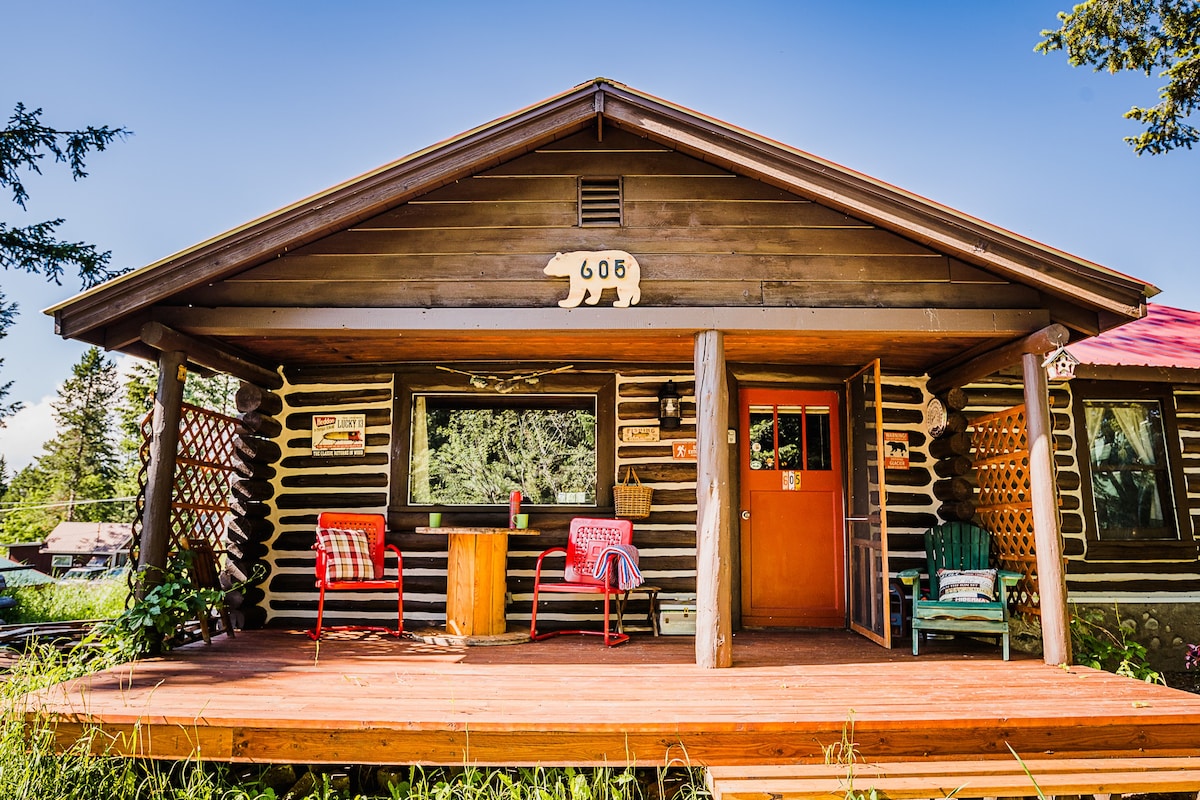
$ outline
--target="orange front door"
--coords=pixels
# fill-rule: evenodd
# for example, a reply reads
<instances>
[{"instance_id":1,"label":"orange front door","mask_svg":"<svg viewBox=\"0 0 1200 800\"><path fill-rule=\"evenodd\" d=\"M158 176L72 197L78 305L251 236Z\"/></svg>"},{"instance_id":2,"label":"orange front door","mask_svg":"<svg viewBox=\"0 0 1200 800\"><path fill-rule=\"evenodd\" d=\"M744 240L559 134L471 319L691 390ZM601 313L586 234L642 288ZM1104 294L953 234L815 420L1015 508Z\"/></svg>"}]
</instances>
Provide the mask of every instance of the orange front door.
<instances>
[{"instance_id":1,"label":"orange front door","mask_svg":"<svg viewBox=\"0 0 1200 800\"><path fill-rule=\"evenodd\" d=\"M742 582L742 622L747 627L845 627L846 621L842 453L837 392L751 388L740 391L740 530Z\"/></svg>"}]
</instances>

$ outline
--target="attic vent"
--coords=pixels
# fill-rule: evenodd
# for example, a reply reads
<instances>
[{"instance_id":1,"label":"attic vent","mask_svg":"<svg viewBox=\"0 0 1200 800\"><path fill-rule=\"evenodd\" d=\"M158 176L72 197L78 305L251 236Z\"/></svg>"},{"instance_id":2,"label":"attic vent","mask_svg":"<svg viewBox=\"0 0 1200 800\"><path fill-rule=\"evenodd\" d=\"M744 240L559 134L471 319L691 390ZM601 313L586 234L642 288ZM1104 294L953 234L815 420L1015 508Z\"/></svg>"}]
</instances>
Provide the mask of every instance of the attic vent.
<instances>
[{"instance_id":1,"label":"attic vent","mask_svg":"<svg viewBox=\"0 0 1200 800\"><path fill-rule=\"evenodd\" d=\"M581 178L579 186L580 226L618 226L622 224L621 178Z\"/></svg>"}]
</instances>

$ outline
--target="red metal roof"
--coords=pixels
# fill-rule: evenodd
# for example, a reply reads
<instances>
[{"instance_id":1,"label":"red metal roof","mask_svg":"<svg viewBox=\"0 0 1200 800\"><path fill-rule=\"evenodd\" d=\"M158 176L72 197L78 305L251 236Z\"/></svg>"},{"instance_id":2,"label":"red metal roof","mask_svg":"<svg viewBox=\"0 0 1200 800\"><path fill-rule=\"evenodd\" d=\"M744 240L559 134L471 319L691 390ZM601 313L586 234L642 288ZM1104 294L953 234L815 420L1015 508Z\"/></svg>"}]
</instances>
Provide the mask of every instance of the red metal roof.
<instances>
[{"instance_id":1,"label":"red metal roof","mask_svg":"<svg viewBox=\"0 0 1200 800\"><path fill-rule=\"evenodd\" d=\"M1175 308L1158 304L1147 304L1147 316L1069 346L1067 350L1084 364L1158 367L1200 369L1200 312Z\"/></svg>"}]
</instances>

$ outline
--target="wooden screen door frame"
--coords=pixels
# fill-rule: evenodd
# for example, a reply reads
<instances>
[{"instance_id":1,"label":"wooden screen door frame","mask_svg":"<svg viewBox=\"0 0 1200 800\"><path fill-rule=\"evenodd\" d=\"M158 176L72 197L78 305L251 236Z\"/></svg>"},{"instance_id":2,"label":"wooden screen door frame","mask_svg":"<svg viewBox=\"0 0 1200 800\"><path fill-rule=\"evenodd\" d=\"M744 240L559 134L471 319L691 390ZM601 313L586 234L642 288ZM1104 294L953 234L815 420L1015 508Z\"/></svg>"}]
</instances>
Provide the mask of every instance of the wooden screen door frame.
<instances>
[{"instance_id":1,"label":"wooden screen door frame","mask_svg":"<svg viewBox=\"0 0 1200 800\"><path fill-rule=\"evenodd\" d=\"M742 622L748 627L806 627L846 629L846 596L843 445L841 433L843 401L837 388L746 387L739 391L739 419L741 595ZM770 421L751 438L751 425L762 426L769 408Z\"/></svg>"},{"instance_id":2,"label":"wooden screen door frame","mask_svg":"<svg viewBox=\"0 0 1200 800\"><path fill-rule=\"evenodd\" d=\"M891 648L891 615L886 498L885 444L881 390L881 371L879 359L875 359L846 380L846 521L848 576L851 629L887 648Z\"/></svg>"}]
</instances>

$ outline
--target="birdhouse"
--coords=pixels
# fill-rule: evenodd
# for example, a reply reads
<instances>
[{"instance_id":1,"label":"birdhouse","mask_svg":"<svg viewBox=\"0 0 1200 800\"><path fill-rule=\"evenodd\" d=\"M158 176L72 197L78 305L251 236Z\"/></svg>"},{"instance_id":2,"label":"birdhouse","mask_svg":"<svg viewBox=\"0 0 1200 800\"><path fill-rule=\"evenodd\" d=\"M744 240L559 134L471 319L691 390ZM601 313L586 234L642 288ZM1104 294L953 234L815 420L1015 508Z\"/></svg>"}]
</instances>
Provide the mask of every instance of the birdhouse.
<instances>
[{"instance_id":1,"label":"birdhouse","mask_svg":"<svg viewBox=\"0 0 1200 800\"><path fill-rule=\"evenodd\" d=\"M1053 381L1066 381L1072 379L1075 374L1075 369L1081 362L1062 346L1055 351L1049 354L1043 362L1043 367L1046 371L1048 380Z\"/></svg>"}]
</instances>

